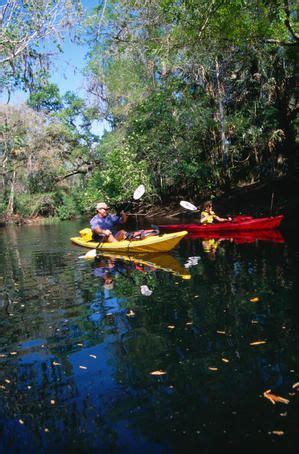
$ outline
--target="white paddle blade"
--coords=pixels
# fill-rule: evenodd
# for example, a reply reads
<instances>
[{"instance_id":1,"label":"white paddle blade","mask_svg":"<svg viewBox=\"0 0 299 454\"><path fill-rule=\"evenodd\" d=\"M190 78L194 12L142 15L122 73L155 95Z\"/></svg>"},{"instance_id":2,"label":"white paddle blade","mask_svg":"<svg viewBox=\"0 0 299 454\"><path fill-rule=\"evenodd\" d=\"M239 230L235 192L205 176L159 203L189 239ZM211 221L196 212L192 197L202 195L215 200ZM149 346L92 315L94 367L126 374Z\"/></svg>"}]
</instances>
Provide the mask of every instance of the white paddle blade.
<instances>
[{"instance_id":1,"label":"white paddle blade","mask_svg":"<svg viewBox=\"0 0 299 454\"><path fill-rule=\"evenodd\" d=\"M97 253L96 249L92 249L88 251L85 255L80 257L81 258L87 259L91 259L96 257Z\"/></svg>"},{"instance_id":2,"label":"white paddle blade","mask_svg":"<svg viewBox=\"0 0 299 454\"><path fill-rule=\"evenodd\" d=\"M145 187L142 183L140 186L138 186L134 192L133 197L134 200L137 200L141 198L145 192Z\"/></svg>"},{"instance_id":3,"label":"white paddle blade","mask_svg":"<svg viewBox=\"0 0 299 454\"><path fill-rule=\"evenodd\" d=\"M199 209L196 206L189 202L185 201L180 201L180 206L181 206L186 209L189 210L193 211L197 211Z\"/></svg>"}]
</instances>

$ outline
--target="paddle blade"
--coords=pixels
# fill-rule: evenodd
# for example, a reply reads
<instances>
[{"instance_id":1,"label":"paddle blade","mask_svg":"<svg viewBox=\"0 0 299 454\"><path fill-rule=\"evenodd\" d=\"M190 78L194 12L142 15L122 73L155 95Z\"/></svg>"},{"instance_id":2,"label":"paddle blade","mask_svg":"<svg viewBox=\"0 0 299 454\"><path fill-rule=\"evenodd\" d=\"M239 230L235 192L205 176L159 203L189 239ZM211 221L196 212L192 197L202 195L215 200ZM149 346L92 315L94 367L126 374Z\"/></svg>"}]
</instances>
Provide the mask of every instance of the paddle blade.
<instances>
[{"instance_id":1,"label":"paddle blade","mask_svg":"<svg viewBox=\"0 0 299 454\"><path fill-rule=\"evenodd\" d=\"M185 201L180 201L180 206L181 206L186 209L189 210L193 211L197 211L199 209L196 206L189 202Z\"/></svg>"},{"instance_id":2,"label":"paddle blade","mask_svg":"<svg viewBox=\"0 0 299 454\"><path fill-rule=\"evenodd\" d=\"M145 192L145 187L142 183L140 186L138 186L134 192L133 197L134 200L137 200L141 198Z\"/></svg>"},{"instance_id":3,"label":"paddle blade","mask_svg":"<svg viewBox=\"0 0 299 454\"><path fill-rule=\"evenodd\" d=\"M96 249L92 249L88 251L85 255L80 257L81 258L87 259L91 259L96 257L97 253Z\"/></svg>"}]
</instances>

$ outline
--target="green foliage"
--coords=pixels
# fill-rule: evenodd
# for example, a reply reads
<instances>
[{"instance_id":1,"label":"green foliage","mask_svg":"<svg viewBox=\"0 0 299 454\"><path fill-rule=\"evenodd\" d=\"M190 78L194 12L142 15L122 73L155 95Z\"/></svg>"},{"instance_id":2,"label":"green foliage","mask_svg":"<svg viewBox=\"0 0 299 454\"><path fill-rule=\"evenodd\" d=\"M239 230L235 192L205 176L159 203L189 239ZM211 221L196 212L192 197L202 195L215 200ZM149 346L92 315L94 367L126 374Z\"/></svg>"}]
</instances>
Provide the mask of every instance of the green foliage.
<instances>
[{"instance_id":1,"label":"green foliage","mask_svg":"<svg viewBox=\"0 0 299 454\"><path fill-rule=\"evenodd\" d=\"M62 99L60 95L58 85L51 83L46 84L48 85L44 85L37 87L35 87L33 92L31 92L27 103L29 106L38 111L44 111L48 113L52 112L56 112L62 108Z\"/></svg>"}]
</instances>

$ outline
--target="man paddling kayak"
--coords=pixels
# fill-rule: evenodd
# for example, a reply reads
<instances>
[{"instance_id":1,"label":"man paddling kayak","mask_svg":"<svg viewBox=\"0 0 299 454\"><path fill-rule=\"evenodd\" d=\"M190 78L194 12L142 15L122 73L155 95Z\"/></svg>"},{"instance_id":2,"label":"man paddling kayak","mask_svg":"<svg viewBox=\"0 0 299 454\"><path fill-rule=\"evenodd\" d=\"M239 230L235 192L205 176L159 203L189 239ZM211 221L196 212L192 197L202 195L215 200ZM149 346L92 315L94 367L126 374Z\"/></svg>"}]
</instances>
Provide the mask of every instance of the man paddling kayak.
<instances>
[{"instance_id":1,"label":"man paddling kayak","mask_svg":"<svg viewBox=\"0 0 299 454\"><path fill-rule=\"evenodd\" d=\"M209 200L203 203L203 211L201 212L200 221L201 224L212 224L215 220L219 222L232 221L231 217L226 218L222 218L216 215L214 211L212 209L212 202L213 201Z\"/></svg>"},{"instance_id":2,"label":"man paddling kayak","mask_svg":"<svg viewBox=\"0 0 299 454\"><path fill-rule=\"evenodd\" d=\"M123 211L121 211L120 215L116 215L108 214L109 208L106 203L101 202L96 205L97 214L90 220L90 224L93 235L93 240L98 241L102 241L110 243L123 240L126 238L127 234L126 230L121 230L115 233L115 227L119 224L124 224L127 220L127 214Z\"/></svg>"}]
</instances>

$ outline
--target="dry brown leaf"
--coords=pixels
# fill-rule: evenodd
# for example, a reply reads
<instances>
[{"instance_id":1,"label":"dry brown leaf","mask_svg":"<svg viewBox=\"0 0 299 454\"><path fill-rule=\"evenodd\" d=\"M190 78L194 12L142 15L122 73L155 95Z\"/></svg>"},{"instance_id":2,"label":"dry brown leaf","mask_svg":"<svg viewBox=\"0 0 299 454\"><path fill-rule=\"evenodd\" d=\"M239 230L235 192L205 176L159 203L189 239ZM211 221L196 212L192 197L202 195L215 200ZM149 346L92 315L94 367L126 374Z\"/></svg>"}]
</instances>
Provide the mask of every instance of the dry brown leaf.
<instances>
[{"instance_id":1,"label":"dry brown leaf","mask_svg":"<svg viewBox=\"0 0 299 454\"><path fill-rule=\"evenodd\" d=\"M294 389L298 387L299 387L299 382L297 382L293 384L292 387Z\"/></svg>"},{"instance_id":2,"label":"dry brown leaf","mask_svg":"<svg viewBox=\"0 0 299 454\"><path fill-rule=\"evenodd\" d=\"M224 331L217 330L216 332L219 334L226 334L226 332Z\"/></svg>"},{"instance_id":3,"label":"dry brown leaf","mask_svg":"<svg viewBox=\"0 0 299 454\"><path fill-rule=\"evenodd\" d=\"M168 325L168 329L173 329L176 327L173 325Z\"/></svg>"},{"instance_id":4,"label":"dry brown leaf","mask_svg":"<svg viewBox=\"0 0 299 454\"><path fill-rule=\"evenodd\" d=\"M17 355L17 352L10 352L10 355Z\"/></svg>"},{"instance_id":5,"label":"dry brown leaf","mask_svg":"<svg viewBox=\"0 0 299 454\"><path fill-rule=\"evenodd\" d=\"M274 430L273 429L272 434L280 436L284 435L284 431L280 430Z\"/></svg>"},{"instance_id":6,"label":"dry brown leaf","mask_svg":"<svg viewBox=\"0 0 299 454\"><path fill-rule=\"evenodd\" d=\"M157 376L165 375L168 373L162 370L157 370L155 371L150 372L150 375Z\"/></svg>"},{"instance_id":7,"label":"dry brown leaf","mask_svg":"<svg viewBox=\"0 0 299 454\"><path fill-rule=\"evenodd\" d=\"M8 379L5 379L4 381L9 384L12 382Z\"/></svg>"},{"instance_id":8,"label":"dry brown leaf","mask_svg":"<svg viewBox=\"0 0 299 454\"><path fill-rule=\"evenodd\" d=\"M193 325L193 322L187 322L186 325Z\"/></svg>"},{"instance_id":9,"label":"dry brown leaf","mask_svg":"<svg viewBox=\"0 0 299 454\"><path fill-rule=\"evenodd\" d=\"M218 371L218 368L216 367L208 367L209 370L214 371Z\"/></svg>"},{"instance_id":10,"label":"dry brown leaf","mask_svg":"<svg viewBox=\"0 0 299 454\"><path fill-rule=\"evenodd\" d=\"M92 354L89 355L89 356L95 359L97 358L96 355Z\"/></svg>"},{"instance_id":11,"label":"dry brown leaf","mask_svg":"<svg viewBox=\"0 0 299 454\"><path fill-rule=\"evenodd\" d=\"M44 428L44 432L49 432L49 429L48 428Z\"/></svg>"},{"instance_id":12,"label":"dry brown leaf","mask_svg":"<svg viewBox=\"0 0 299 454\"><path fill-rule=\"evenodd\" d=\"M51 405L55 405L56 401L55 403L55 400L50 400Z\"/></svg>"},{"instance_id":13,"label":"dry brown leaf","mask_svg":"<svg viewBox=\"0 0 299 454\"><path fill-rule=\"evenodd\" d=\"M226 358L222 358L222 361L226 363L227 363L230 361Z\"/></svg>"},{"instance_id":14,"label":"dry brown leaf","mask_svg":"<svg viewBox=\"0 0 299 454\"><path fill-rule=\"evenodd\" d=\"M83 347L83 344L81 343L77 343L77 346Z\"/></svg>"},{"instance_id":15,"label":"dry brown leaf","mask_svg":"<svg viewBox=\"0 0 299 454\"><path fill-rule=\"evenodd\" d=\"M251 342L250 345L253 346L264 344L266 344L266 341L253 341L255 342Z\"/></svg>"},{"instance_id":16,"label":"dry brown leaf","mask_svg":"<svg viewBox=\"0 0 299 454\"><path fill-rule=\"evenodd\" d=\"M19 419L19 423L23 425L24 423L25 422L21 419Z\"/></svg>"},{"instance_id":17,"label":"dry brown leaf","mask_svg":"<svg viewBox=\"0 0 299 454\"><path fill-rule=\"evenodd\" d=\"M131 317L135 316L135 314L133 310L130 310L126 315L127 317Z\"/></svg>"},{"instance_id":18,"label":"dry brown leaf","mask_svg":"<svg viewBox=\"0 0 299 454\"><path fill-rule=\"evenodd\" d=\"M276 402L285 403L283 404L288 404L290 402L289 400L271 393L271 390L268 390L263 393L264 397L271 401L274 405Z\"/></svg>"},{"instance_id":19,"label":"dry brown leaf","mask_svg":"<svg viewBox=\"0 0 299 454\"><path fill-rule=\"evenodd\" d=\"M2 358L6 357L6 354L0 354L0 358Z\"/></svg>"},{"instance_id":20,"label":"dry brown leaf","mask_svg":"<svg viewBox=\"0 0 299 454\"><path fill-rule=\"evenodd\" d=\"M61 364L57 362L53 361L52 365L53 363L53 366L61 366Z\"/></svg>"},{"instance_id":21,"label":"dry brown leaf","mask_svg":"<svg viewBox=\"0 0 299 454\"><path fill-rule=\"evenodd\" d=\"M86 370L88 368L85 366L80 365L79 368L82 369Z\"/></svg>"},{"instance_id":22,"label":"dry brown leaf","mask_svg":"<svg viewBox=\"0 0 299 454\"><path fill-rule=\"evenodd\" d=\"M259 301L259 297L254 297L250 299L250 302L258 302Z\"/></svg>"}]
</instances>

